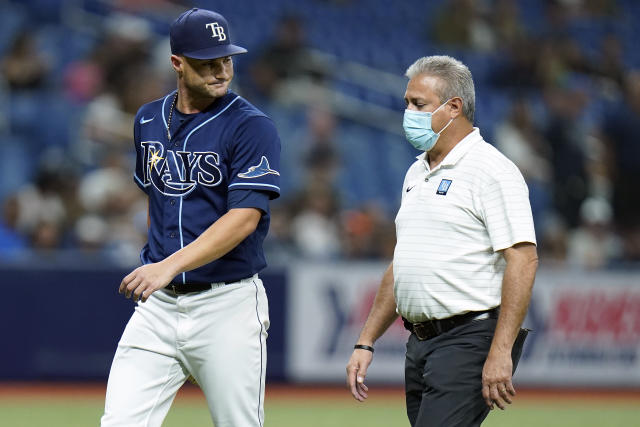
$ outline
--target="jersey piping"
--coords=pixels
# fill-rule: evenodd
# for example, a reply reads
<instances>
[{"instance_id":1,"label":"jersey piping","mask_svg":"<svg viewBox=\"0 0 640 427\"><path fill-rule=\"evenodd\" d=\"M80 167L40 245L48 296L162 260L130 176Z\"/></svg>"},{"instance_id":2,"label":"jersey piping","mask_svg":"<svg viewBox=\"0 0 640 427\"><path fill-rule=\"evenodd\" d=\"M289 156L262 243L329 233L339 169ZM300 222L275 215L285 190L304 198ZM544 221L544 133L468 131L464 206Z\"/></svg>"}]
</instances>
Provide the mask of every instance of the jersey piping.
<instances>
[{"instance_id":1,"label":"jersey piping","mask_svg":"<svg viewBox=\"0 0 640 427\"><path fill-rule=\"evenodd\" d=\"M253 183L249 184L243 183L237 183L227 186L230 188L236 186L250 186L248 187L259 186L273 188L278 190L279 191L280 191L280 187L271 184L257 183Z\"/></svg>"},{"instance_id":2,"label":"jersey piping","mask_svg":"<svg viewBox=\"0 0 640 427\"><path fill-rule=\"evenodd\" d=\"M234 102L240 98L238 95L231 102L220 111L212 117L208 119L196 127L190 132L185 139L183 146L183 151L185 151L188 140L191 135L196 131L209 122L215 119L228 109ZM179 210L178 221L180 241L180 247L183 248L184 246L183 234L182 221L182 217L183 197L185 196L180 196ZM181 273L183 284L186 283L186 271ZM164 118L164 102L163 104L163 120Z\"/></svg>"}]
</instances>

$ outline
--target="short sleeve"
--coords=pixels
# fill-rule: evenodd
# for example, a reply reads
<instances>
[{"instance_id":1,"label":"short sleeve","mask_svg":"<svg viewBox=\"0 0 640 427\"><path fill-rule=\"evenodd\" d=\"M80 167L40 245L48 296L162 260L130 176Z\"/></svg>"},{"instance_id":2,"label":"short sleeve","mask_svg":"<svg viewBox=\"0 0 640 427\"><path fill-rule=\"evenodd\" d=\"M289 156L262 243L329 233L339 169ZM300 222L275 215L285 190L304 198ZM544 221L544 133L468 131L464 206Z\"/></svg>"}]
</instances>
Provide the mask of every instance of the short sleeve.
<instances>
[{"instance_id":1,"label":"short sleeve","mask_svg":"<svg viewBox=\"0 0 640 427\"><path fill-rule=\"evenodd\" d=\"M500 251L522 242L530 242L536 244L535 233L527 186L518 169L497 174L492 182L485 186L481 192L480 198L482 214L494 251Z\"/></svg>"},{"instance_id":2,"label":"short sleeve","mask_svg":"<svg viewBox=\"0 0 640 427\"><path fill-rule=\"evenodd\" d=\"M149 186L147 183L145 186L145 150L143 150L140 139L140 131L139 118L138 120L139 113L135 116L133 133L134 137L134 144L136 155L135 169L133 178L138 187L147 194L149 194Z\"/></svg>"},{"instance_id":3,"label":"short sleeve","mask_svg":"<svg viewBox=\"0 0 640 427\"><path fill-rule=\"evenodd\" d=\"M260 210L264 213L269 213L269 203L270 195L268 192L260 190L243 190L237 189L229 192L227 204L227 209L230 210L236 208L255 208Z\"/></svg>"},{"instance_id":4,"label":"short sleeve","mask_svg":"<svg viewBox=\"0 0 640 427\"><path fill-rule=\"evenodd\" d=\"M281 143L273 122L265 116L253 116L241 124L236 130L231 151L231 161L229 179L229 190L242 189L262 190L268 192L271 200L280 196L280 155Z\"/></svg>"}]
</instances>

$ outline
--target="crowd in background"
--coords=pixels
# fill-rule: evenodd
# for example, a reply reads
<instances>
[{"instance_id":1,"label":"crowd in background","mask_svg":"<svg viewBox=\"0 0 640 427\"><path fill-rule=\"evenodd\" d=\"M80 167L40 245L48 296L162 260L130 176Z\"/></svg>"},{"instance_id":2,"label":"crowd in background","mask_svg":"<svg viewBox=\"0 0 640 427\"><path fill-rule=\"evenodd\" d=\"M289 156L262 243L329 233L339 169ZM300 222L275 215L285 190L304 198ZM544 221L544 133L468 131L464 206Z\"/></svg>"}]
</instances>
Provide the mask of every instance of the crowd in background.
<instances>
[{"instance_id":1,"label":"crowd in background","mask_svg":"<svg viewBox=\"0 0 640 427\"><path fill-rule=\"evenodd\" d=\"M629 34L614 30L632 3L612 0L544 0L544 25L534 31L526 26L521 6L527 1L493 0L441 0L432 15L415 14L424 32L410 35L430 46L423 54L471 52L476 60L470 67L476 81L481 133L520 168L529 186L541 258L545 264L592 269L612 267L640 261L640 120L640 64L624 53ZM145 196L133 183L132 119L140 105L163 96L176 85L168 59L168 41L118 1L107 3L112 7L85 54L63 63L62 69L37 42L31 25L17 29L0 52L0 113L0 167L2 207L0 226L0 255L4 260L34 251L75 250L127 264L135 263L146 239L147 217ZM268 257L278 261L300 256L319 260L392 258L395 239L394 217L401 189L395 194L354 203L343 196L345 171L353 167L342 158L343 127L354 125L321 103L305 106L299 125L281 130L282 148L288 160L282 165L290 179L281 199L272 204L272 228L265 244ZM266 111L293 111L300 116L300 107L288 105L292 83L304 78L330 86L331 73L315 62L305 36L305 21L287 9L275 30L250 57L238 59L234 89ZM586 42L579 31L567 32L577 22L596 22L604 28L597 39ZM320 7L346 8L366 1L316 1ZM505 101L503 108L482 116L488 98ZM161 9L169 6L168 1L147 2ZM392 67L401 74L408 63ZM71 34L60 43L74 43ZM397 93L401 112L403 93Z\"/></svg>"}]
</instances>

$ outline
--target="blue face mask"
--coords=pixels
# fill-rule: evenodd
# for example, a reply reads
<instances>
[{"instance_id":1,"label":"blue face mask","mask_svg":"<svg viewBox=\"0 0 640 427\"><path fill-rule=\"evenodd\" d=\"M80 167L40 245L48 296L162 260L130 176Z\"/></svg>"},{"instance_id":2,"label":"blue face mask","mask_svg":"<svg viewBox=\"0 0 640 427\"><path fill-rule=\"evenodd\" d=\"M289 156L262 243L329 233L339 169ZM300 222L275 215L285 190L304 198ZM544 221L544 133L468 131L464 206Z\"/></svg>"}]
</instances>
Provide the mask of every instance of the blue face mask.
<instances>
[{"instance_id":1,"label":"blue face mask","mask_svg":"<svg viewBox=\"0 0 640 427\"><path fill-rule=\"evenodd\" d=\"M403 122L403 126L407 140L416 148L423 151L429 151L434 147L440 135L452 122L453 118L447 123L439 133L434 132L431 126L432 116L442 107L447 104L448 100L432 112L425 112L409 110L405 110Z\"/></svg>"}]
</instances>

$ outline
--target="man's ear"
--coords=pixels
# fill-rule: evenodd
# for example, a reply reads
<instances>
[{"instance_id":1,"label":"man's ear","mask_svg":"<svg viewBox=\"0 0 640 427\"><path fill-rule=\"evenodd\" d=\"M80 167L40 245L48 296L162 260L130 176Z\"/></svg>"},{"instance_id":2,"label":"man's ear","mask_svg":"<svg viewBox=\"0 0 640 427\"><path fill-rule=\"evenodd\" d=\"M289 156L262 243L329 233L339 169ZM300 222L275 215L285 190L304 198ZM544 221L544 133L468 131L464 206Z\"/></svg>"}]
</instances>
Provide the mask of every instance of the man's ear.
<instances>
[{"instance_id":1,"label":"man's ear","mask_svg":"<svg viewBox=\"0 0 640 427\"><path fill-rule=\"evenodd\" d=\"M459 97L454 97L449 102L452 114L452 118L455 118L461 115L463 115L463 102L461 98Z\"/></svg>"},{"instance_id":2,"label":"man's ear","mask_svg":"<svg viewBox=\"0 0 640 427\"><path fill-rule=\"evenodd\" d=\"M170 58L171 63L173 68L178 74L178 75L182 75L183 71L184 63L184 57L172 54Z\"/></svg>"}]
</instances>

